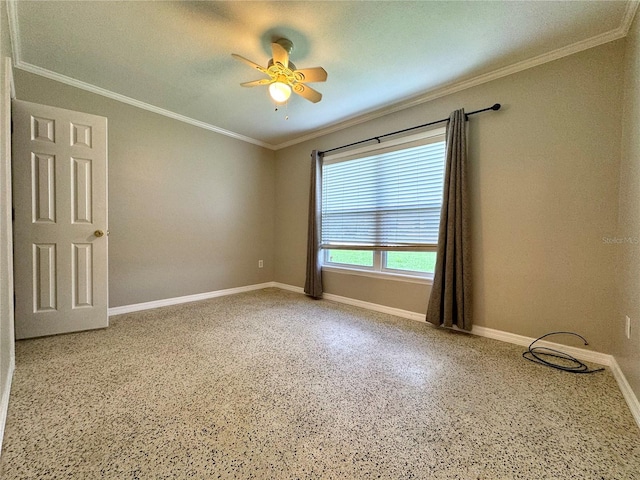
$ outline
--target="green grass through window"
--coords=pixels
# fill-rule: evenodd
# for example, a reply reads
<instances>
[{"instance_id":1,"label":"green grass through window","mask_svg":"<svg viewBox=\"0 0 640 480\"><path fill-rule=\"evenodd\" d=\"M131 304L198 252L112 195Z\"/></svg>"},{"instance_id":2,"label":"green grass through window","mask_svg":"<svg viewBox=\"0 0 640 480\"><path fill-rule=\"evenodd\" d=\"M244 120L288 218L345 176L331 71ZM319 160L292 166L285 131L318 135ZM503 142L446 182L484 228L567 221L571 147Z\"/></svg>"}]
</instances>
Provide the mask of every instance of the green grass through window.
<instances>
[{"instance_id":1,"label":"green grass through window","mask_svg":"<svg viewBox=\"0 0 640 480\"><path fill-rule=\"evenodd\" d=\"M345 250L329 250L329 261L333 263L338 263L350 265L373 267L373 251Z\"/></svg>"},{"instance_id":2,"label":"green grass through window","mask_svg":"<svg viewBox=\"0 0 640 480\"><path fill-rule=\"evenodd\" d=\"M400 270L421 272L422 273L433 273L435 268L436 252L387 252L387 263L386 268Z\"/></svg>"},{"instance_id":3,"label":"green grass through window","mask_svg":"<svg viewBox=\"0 0 640 480\"><path fill-rule=\"evenodd\" d=\"M410 272L433 273L435 269L436 256L436 252L403 252L391 251L386 253L387 259L386 269L390 269ZM370 251L350 250L329 250L328 255L328 262L356 266L373 267L374 261L374 252Z\"/></svg>"}]
</instances>

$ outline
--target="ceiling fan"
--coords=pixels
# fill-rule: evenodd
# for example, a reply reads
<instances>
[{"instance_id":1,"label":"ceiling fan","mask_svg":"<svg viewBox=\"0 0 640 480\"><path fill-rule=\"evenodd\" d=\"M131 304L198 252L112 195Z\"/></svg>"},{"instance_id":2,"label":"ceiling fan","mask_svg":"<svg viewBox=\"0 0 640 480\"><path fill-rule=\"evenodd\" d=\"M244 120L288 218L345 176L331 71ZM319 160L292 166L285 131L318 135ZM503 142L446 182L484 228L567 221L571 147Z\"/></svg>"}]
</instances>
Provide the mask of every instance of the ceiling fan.
<instances>
[{"instance_id":1,"label":"ceiling fan","mask_svg":"<svg viewBox=\"0 0 640 480\"><path fill-rule=\"evenodd\" d=\"M324 82L327 78L327 72L321 67L316 67L298 70L294 64L288 60L294 44L286 38L281 38L271 44L273 56L269 61L266 68L259 65L237 54L231 54L234 58L245 63L269 77L263 79L242 83L242 87L250 87L268 85L271 98L278 104L285 103L293 92L314 103L319 102L322 98L322 94L310 87L305 83Z\"/></svg>"}]
</instances>

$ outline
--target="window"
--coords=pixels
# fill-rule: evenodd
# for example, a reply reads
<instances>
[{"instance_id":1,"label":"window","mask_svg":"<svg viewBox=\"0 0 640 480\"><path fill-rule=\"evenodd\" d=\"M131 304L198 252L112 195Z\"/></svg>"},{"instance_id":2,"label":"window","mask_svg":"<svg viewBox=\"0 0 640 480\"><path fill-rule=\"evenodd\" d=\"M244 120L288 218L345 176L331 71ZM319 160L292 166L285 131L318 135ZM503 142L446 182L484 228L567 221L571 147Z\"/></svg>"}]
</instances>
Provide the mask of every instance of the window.
<instances>
[{"instance_id":1,"label":"window","mask_svg":"<svg viewBox=\"0 0 640 480\"><path fill-rule=\"evenodd\" d=\"M429 277L434 272L443 183L445 147L444 128L383 144L325 157L322 174L322 247L324 251L324 266L356 269L371 272Z\"/></svg>"}]
</instances>

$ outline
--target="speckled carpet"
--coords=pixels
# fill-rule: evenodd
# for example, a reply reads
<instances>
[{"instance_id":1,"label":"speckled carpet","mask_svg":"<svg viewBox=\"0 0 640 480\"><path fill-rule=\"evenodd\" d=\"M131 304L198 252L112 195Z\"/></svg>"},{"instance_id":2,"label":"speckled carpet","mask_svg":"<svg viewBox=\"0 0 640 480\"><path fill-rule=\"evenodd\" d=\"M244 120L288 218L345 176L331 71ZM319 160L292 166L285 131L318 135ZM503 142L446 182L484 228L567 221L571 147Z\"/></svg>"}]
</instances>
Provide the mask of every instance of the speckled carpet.
<instances>
[{"instance_id":1,"label":"speckled carpet","mask_svg":"<svg viewBox=\"0 0 640 480\"><path fill-rule=\"evenodd\" d=\"M484 338L439 330L428 325L274 289L265 290L113 317L109 329L17 342L17 362L0 465L1 479L150 479L173 478L272 479L640 479L640 433L610 372L577 376L536 365L521 358L523 348Z\"/></svg>"}]
</instances>

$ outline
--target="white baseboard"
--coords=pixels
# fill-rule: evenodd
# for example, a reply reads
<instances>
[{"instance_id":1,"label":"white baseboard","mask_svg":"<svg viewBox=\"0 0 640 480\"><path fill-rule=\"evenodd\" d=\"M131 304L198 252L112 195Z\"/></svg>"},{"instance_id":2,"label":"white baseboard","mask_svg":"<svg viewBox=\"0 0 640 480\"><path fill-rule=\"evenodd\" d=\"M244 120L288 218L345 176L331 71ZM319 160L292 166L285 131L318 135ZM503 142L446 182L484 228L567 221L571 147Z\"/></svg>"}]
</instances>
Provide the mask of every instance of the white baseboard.
<instances>
[{"instance_id":1,"label":"white baseboard","mask_svg":"<svg viewBox=\"0 0 640 480\"><path fill-rule=\"evenodd\" d=\"M388 314L408 319L425 323L425 314L400 309L358 300L333 294L324 293L322 298L327 300L359 307L374 311Z\"/></svg>"},{"instance_id":2,"label":"white baseboard","mask_svg":"<svg viewBox=\"0 0 640 480\"><path fill-rule=\"evenodd\" d=\"M290 285L277 282L272 282L272 286L280 289L290 291L296 293L304 294L304 290L302 287L298 287Z\"/></svg>"},{"instance_id":3,"label":"white baseboard","mask_svg":"<svg viewBox=\"0 0 640 480\"><path fill-rule=\"evenodd\" d=\"M627 380L614 357L611 355L611 363L609 366L613 374L616 379L623 396L625 399L637 424L640 428L640 402L636 396Z\"/></svg>"},{"instance_id":4,"label":"white baseboard","mask_svg":"<svg viewBox=\"0 0 640 480\"><path fill-rule=\"evenodd\" d=\"M389 314L400 317L425 322L425 315L418 313L400 309L358 300L333 294L323 293L322 299L359 307L366 309ZM303 288L280 283L278 282L274 282L273 286L285 290L297 293L304 294Z\"/></svg>"},{"instance_id":5,"label":"white baseboard","mask_svg":"<svg viewBox=\"0 0 640 480\"><path fill-rule=\"evenodd\" d=\"M546 341L540 341L535 345L560 350L580 360L606 366L610 368L637 424L640 428L640 402L634 393L615 359L612 355ZM419 321L425 323L425 314L413 312L331 294L323 293L323 299L351 305L374 311L391 314L403 318ZM480 326L474 326L470 333L479 336L493 339L521 346L527 347L536 339ZM274 287L299 293L304 293L302 288L284 284L273 282Z\"/></svg>"},{"instance_id":6,"label":"white baseboard","mask_svg":"<svg viewBox=\"0 0 640 480\"><path fill-rule=\"evenodd\" d=\"M546 341L540 341L536 345L560 350L580 360L608 366L611 370L638 426L640 427L640 402L629 385L622 371L613 356L580 348L568 346ZM196 301L273 287L297 293L304 294L303 288L277 282L264 283L161 300L111 308L108 311L110 316ZM358 307L373 311L390 314L395 316L425 323L425 314L400 309L332 294L324 293L323 299ZM474 326L470 333L476 335L526 347L536 339L480 326ZM6 395L6 407L4 395L0 404L0 426L4 425L8 403L8 389Z\"/></svg>"},{"instance_id":7,"label":"white baseboard","mask_svg":"<svg viewBox=\"0 0 640 480\"><path fill-rule=\"evenodd\" d=\"M559 349L568 354L582 361L591 362L607 366L611 366L612 356L610 355L584 349L542 340L536 343L536 347L545 347L553 349ZM480 336L527 347L536 339L511 333L480 326L473 326L471 333Z\"/></svg>"},{"instance_id":8,"label":"white baseboard","mask_svg":"<svg viewBox=\"0 0 640 480\"><path fill-rule=\"evenodd\" d=\"M268 282L266 283L258 284L215 291L172 298L135 304L122 306L114 307L108 309L108 315L111 316L157 308L167 306L198 301L229 295L267 288L275 286L275 282Z\"/></svg>"},{"instance_id":9,"label":"white baseboard","mask_svg":"<svg viewBox=\"0 0 640 480\"><path fill-rule=\"evenodd\" d=\"M0 399L0 455L2 451L3 438L7 417L9 405L10 393L13 375L15 368L15 364L13 360L10 363L6 378L5 383L2 387L2 396Z\"/></svg>"},{"instance_id":10,"label":"white baseboard","mask_svg":"<svg viewBox=\"0 0 640 480\"><path fill-rule=\"evenodd\" d=\"M633 391L613 355L606 354L584 349L546 341L543 340L536 343L536 347L544 347L559 350L570 355L579 360L593 363L609 367L616 381L636 423L640 429L640 401ZM476 335L527 347L536 339L532 338L492 329L486 327L474 326L471 333Z\"/></svg>"}]
</instances>

